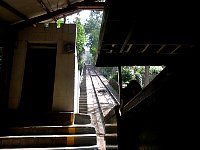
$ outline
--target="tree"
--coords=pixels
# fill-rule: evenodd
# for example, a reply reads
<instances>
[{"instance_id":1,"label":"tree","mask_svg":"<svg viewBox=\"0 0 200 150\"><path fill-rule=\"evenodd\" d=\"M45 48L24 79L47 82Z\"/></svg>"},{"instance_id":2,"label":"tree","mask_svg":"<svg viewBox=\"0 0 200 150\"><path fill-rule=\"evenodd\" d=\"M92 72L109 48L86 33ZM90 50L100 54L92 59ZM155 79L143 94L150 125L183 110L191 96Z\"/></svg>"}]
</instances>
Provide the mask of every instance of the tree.
<instances>
[{"instance_id":1,"label":"tree","mask_svg":"<svg viewBox=\"0 0 200 150\"><path fill-rule=\"evenodd\" d=\"M86 41L85 31L84 27L81 23L80 18L76 17L74 21L75 25L76 23L77 28L77 32L76 45L78 60L78 62L79 70L82 71L84 64L84 54L85 50L84 48Z\"/></svg>"},{"instance_id":2,"label":"tree","mask_svg":"<svg viewBox=\"0 0 200 150\"><path fill-rule=\"evenodd\" d=\"M93 64L94 64L96 59L96 55L98 46L100 30L102 18L102 11L91 11L89 18L86 22L84 26L86 35L87 35L87 42L86 46L90 49L90 53L92 54L92 57L93 59L89 61Z\"/></svg>"},{"instance_id":3,"label":"tree","mask_svg":"<svg viewBox=\"0 0 200 150\"><path fill-rule=\"evenodd\" d=\"M57 25L57 28L59 28L64 24L64 20L65 19L61 18L56 21Z\"/></svg>"},{"instance_id":4,"label":"tree","mask_svg":"<svg viewBox=\"0 0 200 150\"><path fill-rule=\"evenodd\" d=\"M80 17L76 17L74 22L77 26L77 41L76 43L77 47L79 70L82 70L85 60L84 58L89 59L91 60L86 60L86 61L91 63L89 64L95 65L96 56L99 42L100 28L101 28L102 18L103 14L102 11L90 11L90 14L84 25L82 23L81 25ZM146 67L146 73L148 73L149 74L147 78L146 79L145 73L145 66L123 66L122 69L122 82L127 84L130 80L134 79L138 81L142 86L145 86L164 68L160 66L150 66ZM99 71L108 79L116 80L117 82L117 71L113 71L114 67L98 67ZM83 57L85 51L84 46L88 46L87 47L90 51L89 55L87 52L87 57ZM148 77L149 82L145 82L145 81Z\"/></svg>"}]
</instances>

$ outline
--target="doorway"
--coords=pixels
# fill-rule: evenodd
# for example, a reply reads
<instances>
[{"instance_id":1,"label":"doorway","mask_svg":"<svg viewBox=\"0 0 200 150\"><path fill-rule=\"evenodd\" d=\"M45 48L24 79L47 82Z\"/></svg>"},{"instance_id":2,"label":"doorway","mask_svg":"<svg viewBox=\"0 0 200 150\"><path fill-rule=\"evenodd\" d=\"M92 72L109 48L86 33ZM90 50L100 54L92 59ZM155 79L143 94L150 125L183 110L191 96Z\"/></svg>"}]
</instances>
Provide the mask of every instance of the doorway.
<instances>
[{"instance_id":1,"label":"doorway","mask_svg":"<svg viewBox=\"0 0 200 150\"><path fill-rule=\"evenodd\" d=\"M26 59L22 89L20 104L20 110L27 112L48 112L52 111L53 95L54 84L55 74L56 56L57 50L57 45L55 44L44 44L32 43L28 43L27 50Z\"/></svg>"}]
</instances>

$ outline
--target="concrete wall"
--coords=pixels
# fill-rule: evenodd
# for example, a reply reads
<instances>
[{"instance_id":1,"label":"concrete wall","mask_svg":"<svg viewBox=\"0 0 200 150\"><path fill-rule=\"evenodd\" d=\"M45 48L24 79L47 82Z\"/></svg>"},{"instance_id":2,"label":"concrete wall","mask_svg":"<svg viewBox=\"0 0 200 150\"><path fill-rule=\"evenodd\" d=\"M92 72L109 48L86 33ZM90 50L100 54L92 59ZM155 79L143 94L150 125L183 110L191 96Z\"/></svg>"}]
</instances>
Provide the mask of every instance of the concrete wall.
<instances>
[{"instance_id":1,"label":"concrete wall","mask_svg":"<svg viewBox=\"0 0 200 150\"><path fill-rule=\"evenodd\" d=\"M77 88L77 80L78 82L77 76L78 72L77 65L77 60L76 52L67 53L64 49L64 45L67 43L71 43L75 45L76 33L76 25L72 24L68 25L66 24L60 28L56 28L56 24L50 24L49 27L44 27L44 24L39 24L35 27L31 27L24 29L20 31L18 36L18 40L16 44L16 48L14 53L12 73L11 78L9 96L9 101L8 105L9 109L17 110L19 106L22 89L22 85L25 66L26 55L27 47L27 42L34 43L52 43L57 44L56 66L55 71L54 91L53 96L53 100L52 111L74 111L75 109L74 103L77 103L77 94L75 88Z\"/></svg>"}]
</instances>

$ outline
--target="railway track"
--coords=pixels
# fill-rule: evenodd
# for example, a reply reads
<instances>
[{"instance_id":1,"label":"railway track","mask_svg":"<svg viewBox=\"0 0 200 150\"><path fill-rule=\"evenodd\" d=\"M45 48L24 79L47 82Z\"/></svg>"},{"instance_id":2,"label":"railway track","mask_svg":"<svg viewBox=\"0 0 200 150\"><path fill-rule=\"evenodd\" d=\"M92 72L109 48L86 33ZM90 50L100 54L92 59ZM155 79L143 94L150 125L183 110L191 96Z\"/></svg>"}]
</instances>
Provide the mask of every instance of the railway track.
<instances>
[{"instance_id":1,"label":"railway track","mask_svg":"<svg viewBox=\"0 0 200 150\"><path fill-rule=\"evenodd\" d=\"M87 91L89 91L89 95L91 95L88 99L88 113L91 113L92 115L92 121L94 125L96 128L97 137L100 148L100 149L104 150L106 146L105 140L106 134L106 124L104 120L104 118L109 112L113 107L119 104L118 99L118 95L109 84L106 78L101 75L93 66L87 65L86 69L88 81L90 81L90 86L88 83L87 87Z\"/></svg>"},{"instance_id":2,"label":"railway track","mask_svg":"<svg viewBox=\"0 0 200 150\"><path fill-rule=\"evenodd\" d=\"M112 88L109 84L106 78L101 75L97 72L93 66L88 66L87 68L92 85L94 92L98 107L100 114L101 112L102 117L105 117L110 110L111 109L116 105L119 104L117 95L112 92L114 92Z\"/></svg>"}]
</instances>

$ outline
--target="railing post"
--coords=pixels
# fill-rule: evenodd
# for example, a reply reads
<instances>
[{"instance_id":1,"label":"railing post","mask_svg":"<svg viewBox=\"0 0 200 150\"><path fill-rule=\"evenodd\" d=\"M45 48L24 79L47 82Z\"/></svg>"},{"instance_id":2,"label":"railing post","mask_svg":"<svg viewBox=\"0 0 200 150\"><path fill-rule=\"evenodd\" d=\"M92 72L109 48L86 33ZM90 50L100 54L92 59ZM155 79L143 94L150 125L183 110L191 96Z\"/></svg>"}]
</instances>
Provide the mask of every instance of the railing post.
<instances>
[{"instance_id":1,"label":"railing post","mask_svg":"<svg viewBox=\"0 0 200 150\"><path fill-rule=\"evenodd\" d=\"M120 107L121 109L120 105L122 104L121 94L122 88L122 79L121 70L121 66L118 66L118 78L119 92L119 97L120 103L119 105L115 107L116 118L117 122L117 137L118 145L118 149L122 149L121 141L123 140L121 137L121 132L120 134L121 130L121 121L120 116L121 118L121 112Z\"/></svg>"}]
</instances>

